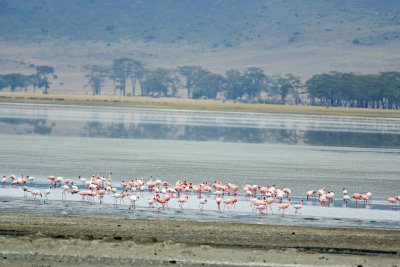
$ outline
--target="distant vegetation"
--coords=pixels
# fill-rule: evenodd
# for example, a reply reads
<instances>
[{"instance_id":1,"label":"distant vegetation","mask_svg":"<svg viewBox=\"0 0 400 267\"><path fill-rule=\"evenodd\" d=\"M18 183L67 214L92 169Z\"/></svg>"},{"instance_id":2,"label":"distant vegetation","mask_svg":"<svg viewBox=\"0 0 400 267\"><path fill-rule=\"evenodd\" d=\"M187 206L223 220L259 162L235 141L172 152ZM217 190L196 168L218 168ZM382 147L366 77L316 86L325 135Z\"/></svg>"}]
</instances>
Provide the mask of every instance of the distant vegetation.
<instances>
[{"instance_id":1,"label":"distant vegetation","mask_svg":"<svg viewBox=\"0 0 400 267\"><path fill-rule=\"evenodd\" d=\"M47 94L50 87L50 79L55 79L59 78L54 73L54 68L50 66L36 66L36 73L31 75L26 75L19 73L15 73L0 75L0 90L3 90L5 88L9 88L12 93L18 90L28 92L28 87L32 87L34 93L38 89L43 89L43 93Z\"/></svg>"},{"instance_id":2,"label":"distant vegetation","mask_svg":"<svg viewBox=\"0 0 400 267\"><path fill-rule=\"evenodd\" d=\"M309 104L326 106L345 107L396 109L400 109L400 72L382 72L378 74L366 74L332 72L314 75L304 83L297 77L291 74L268 76L263 69L256 67L250 67L243 71L233 69L229 70L223 75L214 73L200 66L182 66L175 69L159 68L151 69L146 67L142 62L131 58L120 58L114 60L111 66L104 66L92 65L85 67L87 82L92 89L93 95L100 95L106 79L112 80L114 87L114 95L137 95L157 97L177 97L177 91L184 90L190 99L222 99L250 103L263 103L282 104L293 103L297 105ZM43 88L43 93L48 93L49 85L48 77L57 78L52 67L48 66L36 66L36 74L28 75L17 73L0 75L0 90L8 87L12 93L18 90L27 92L30 86L34 93L37 88Z\"/></svg>"},{"instance_id":3,"label":"distant vegetation","mask_svg":"<svg viewBox=\"0 0 400 267\"><path fill-rule=\"evenodd\" d=\"M400 24L399 9L399 0L362 1L332 0L259 1L225 0L203 0L199 1L187 0L163 0L141 1L117 0L112 1L100 0L1 0L0 5L0 35L3 40L30 40L40 42L47 39L78 40L88 40L110 42L117 42L122 39L169 44L185 43L194 44L205 44L211 48L223 47L228 48L242 44L262 40L263 45L274 46L284 43L293 44L304 42L317 45L323 42L335 41L339 37L344 42L367 46L393 41L400 38L399 28L394 26Z\"/></svg>"}]
</instances>

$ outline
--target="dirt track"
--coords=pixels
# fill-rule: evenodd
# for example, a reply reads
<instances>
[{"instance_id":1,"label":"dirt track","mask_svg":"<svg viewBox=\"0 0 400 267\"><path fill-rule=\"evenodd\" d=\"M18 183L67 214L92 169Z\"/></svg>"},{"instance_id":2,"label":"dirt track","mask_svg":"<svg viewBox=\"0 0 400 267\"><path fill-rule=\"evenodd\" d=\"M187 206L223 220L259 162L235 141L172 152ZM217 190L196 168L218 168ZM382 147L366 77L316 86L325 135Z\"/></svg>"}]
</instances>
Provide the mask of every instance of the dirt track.
<instances>
[{"instance_id":1,"label":"dirt track","mask_svg":"<svg viewBox=\"0 0 400 267\"><path fill-rule=\"evenodd\" d=\"M2 214L0 218L0 241L1 265L12 266L62 265L66 266L85 265L178 265L193 266L216 265L239 266L286 265L299 264L303 265L394 266L400 263L400 230L372 230L366 229L255 225L251 224L184 222L153 220L139 220L120 218L95 218L68 216L56 216L13 214Z\"/></svg>"}]
</instances>

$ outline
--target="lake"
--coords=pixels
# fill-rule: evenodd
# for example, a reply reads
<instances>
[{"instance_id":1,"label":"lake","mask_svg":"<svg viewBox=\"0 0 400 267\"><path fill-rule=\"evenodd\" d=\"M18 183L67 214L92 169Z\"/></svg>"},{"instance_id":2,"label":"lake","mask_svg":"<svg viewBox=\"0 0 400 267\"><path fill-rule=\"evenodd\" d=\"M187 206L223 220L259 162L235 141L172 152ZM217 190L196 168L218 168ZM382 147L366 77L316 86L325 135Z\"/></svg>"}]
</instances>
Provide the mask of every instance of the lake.
<instances>
[{"instance_id":1,"label":"lake","mask_svg":"<svg viewBox=\"0 0 400 267\"><path fill-rule=\"evenodd\" d=\"M37 186L48 187L48 175L62 176L77 180L78 175L89 177L96 173L107 176L108 171L112 170L114 182L138 177L148 180L150 176L174 183L178 179L196 182L220 180L237 184L241 187L244 182L259 185L276 184L279 188L288 187L292 189L293 199L297 201L305 196L305 192L312 189L317 190L324 187L335 192L337 199L332 209L323 209L310 203L308 218L317 209L326 219L333 210L350 220L356 219L349 215L363 207L351 205L346 209L342 207L342 189L346 188L349 194L373 192L373 205L369 205L368 214L362 222L378 221L377 226L390 217L400 221L399 210L393 211L386 201L387 197L400 195L400 118L378 118L250 113L236 112L198 111L137 108L95 107L1 103L0 108L0 158L1 162L0 169L3 175L28 175L36 177ZM6 198L14 197L16 191L6 189L2 196ZM238 207L238 212L251 212L247 205ZM192 209L197 209L197 204L191 204Z\"/></svg>"}]
</instances>

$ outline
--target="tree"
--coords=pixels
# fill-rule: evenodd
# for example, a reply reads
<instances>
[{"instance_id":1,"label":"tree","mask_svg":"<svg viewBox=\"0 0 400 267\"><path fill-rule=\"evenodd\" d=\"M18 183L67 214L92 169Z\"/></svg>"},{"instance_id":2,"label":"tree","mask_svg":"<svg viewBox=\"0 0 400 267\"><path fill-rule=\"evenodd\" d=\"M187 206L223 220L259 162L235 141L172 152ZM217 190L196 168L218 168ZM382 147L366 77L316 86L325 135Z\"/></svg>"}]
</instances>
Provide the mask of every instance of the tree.
<instances>
[{"instance_id":1,"label":"tree","mask_svg":"<svg viewBox=\"0 0 400 267\"><path fill-rule=\"evenodd\" d=\"M142 91L144 95L151 95L166 96L168 92L168 89L172 81L171 74L171 70L163 68L157 68L156 70L152 71L148 71L146 76L146 80L144 81Z\"/></svg>"},{"instance_id":2,"label":"tree","mask_svg":"<svg viewBox=\"0 0 400 267\"><path fill-rule=\"evenodd\" d=\"M132 60L131 60L129 64L130 64L129 69L130 67L130 76L132 83L132 96L134 96L135 95L136 83L138 81L143 92L143 81L146 71L143 65L140 61Z\"/></svg>"},{"instance_id":3,"label":"tree","mask_svg":"<svg viewBox=\"0 0 400 267\"><path fill-rule=\"evenodd\" d=\"M243 84L244 90L250 100L259 100L260 98L260 93L265 89L266 85L267 75L265 75L263 70L261 68L255 67L250 67L245 71L244 75Z\"/></svg>"},{"instance_id":4,"label":"tree","mask_svg":"<svg viewBox=\"0 0 400 267\"><path fill-rule=\"evenodd\" d=\"M37 86L38 88L40 78L38 74L31 74L33 75L28 76L28 80L29 84L31 84L33 88L33 91L35 94L36 90Z\"/></svg>"},{"instance_id":5,"label":"tree","mask_svg":"<svg viewBox=\"0 0 400 267\"><path fill-rule=\"evenodd\" d=\"M219 74L212 73L208 71L204 71L202 75L196 83L194 88L193 91L192 97L193 99L197 99L203 97L205 97L209 99L216 99L218 92L222 91L223 85L225 80L223 76Z\"/></svg>"},{"instance_id":6,"label":"tree","mask_svg":"<svg viewBox=\"0 0 400 267\"><path fill-rule=\"evenodd\" d=\"M232 69L227 71L226 70L225 79L225 89L224 87L225 95L226 99L232 100L241 99L245 93L243 86L244 79L240 71Z\"/></svg>"},{"instance_id":7,"label":"tree","mask_svg":"<svg viewBox=\"0 0 400 267\"><path fill-rule=\"evenodd\" d=\"M54 74L54 68L50 66L45 66L37 66L36 69L36 73L39 78L38 77L38 82L37 84L39 88L45 87L43 93L46 94L48 93L49 86L50 84L48 79L48 75L52 74ZM58 77L54 75L53 75L53 79L55 79Z\"/></svg>"},{"instance_id":8,"label":"tree","mask_svg":"<svg viewBox=\"0 0 400 267\"><path fill-rule=\"evenodd\" d=\"M271 77L268 89L269 91L273 96L274 102L278 102L278 94L280 98L280 102L285 103L286 102L286 98L291 90L292 90L292 84L285 76L285 78L278 75Z\"/></svg>"},{"instance_id":9,"label":"tree","mask_svg":"<svg viewBox=\"0 0 400 267\"><path fill-rule=\"evenodd\" d=\"M292 94L295 101L295 105L302 103L300 95L304 93L303 91L304 87L300 79L300 77L293 76L292 74L286 74L283 86L284 87L280 90L284 89L281 93L282 96L284 96L286 92L286 90L290 90L288 92ZM284 100L284 99L285 98L281 99Z\"/></svg>"},{"instance_id":10,"label":"tree","mask_svg":"<svg viewBox=\"0 0 400 267\"><path fill-rule=\"evenodd\" d=\"M2 76L1 74L0 77L0 91L7 87L8 87L8 83Z\"/></svg>"},{"instance_id":11,"label":"tree","mask_svg":"<svg viewBox=\"0 0 400 267\"><path fill-rule=\"evenodd\" d=\"M5 82L6 81L8 87L10 87L10 90L11 92L15 92L16 88L23 88L27 86L27 76L19 73L14 73L10 74L7 74L2 76L2 78Z\"/></svg>"},{"instance_id":12,"label":"tree","mask_svg":"<svg viewBox=\"0 0 400 267\"><path fill-rule=\"evenodd\" d=\"M112 72L112 76L114 81L115 88L114 87L114 92L115 94L115 89L120 89L120 93L121 95L121 92L124 97L126 93L126 84L127 80L132 74L133 59L129 58L120 58L115 60L114 60L111 68Z\"/></svg>"},{"instance_id":13,"label":"tree","mask_svg":"<svg viewBox=\"0 0 400 267\"><path fill-rule=\"evenodd\" d=\"M91 88L92 88L93 94L94 95L99 95L104 84L105 80L108 76L109 72L109 68L101 66L95 65L90 65L92 66L87 66L83 68L87 71L89 71L89 73L84 76L88 79L88 83Z\"/></svg>"},{"instance_id":14,"label":"tree","mask_svg":"<svg viewBox=\"0 0 400 267\"><path fill-rule=\"evenodd\" d=\"M204 75L205 70L202 67L198 66L185 66L181 67L178 67L178 73L185 77L185 86L187 90L188 99L189 97L190 99L192 95L192 91L194 87L197 83L202 75Z\"/></svg>"}]
</instances>

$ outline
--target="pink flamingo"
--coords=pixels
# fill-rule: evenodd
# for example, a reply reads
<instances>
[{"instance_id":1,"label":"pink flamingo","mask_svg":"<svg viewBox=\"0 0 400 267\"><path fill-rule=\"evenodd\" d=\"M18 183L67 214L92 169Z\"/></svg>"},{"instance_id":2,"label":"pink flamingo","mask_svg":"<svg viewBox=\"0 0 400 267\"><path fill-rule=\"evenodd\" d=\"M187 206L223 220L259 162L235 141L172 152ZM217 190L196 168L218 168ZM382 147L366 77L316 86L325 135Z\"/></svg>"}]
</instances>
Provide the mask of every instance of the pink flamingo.
<instances>
[{"instance_id":1,"label":"pink flamingo","mask_svg":"<svg viewBox=\"0 0 400 267\"><path fill-rule=\"evenodd\" d=\"M164 198L161 198L158 194L155 199L156 201L162 205L162 206L163 211L167 202ZM169 210L169 207L168 208Z\"/></svg>"},{"instance_id":2,"label":"pink flamingo","mask_svg":"<svg viewBox=\"0 0 400 267\"><path fill-rule=\"evenodd\" d=\"M13 180L11 184L13 188L15 185L19 185L20 181L18 180Z\"/></svg>"},{"instance_id":3,"label":"pink flamingo","mask_svg":"<svg viewBox=\"0 0 400 267\"><path fill-rule=\"evenodd\" d=\"M5 186L7 178L5 174L2 179L2 187L5 188Z\"/></svg>"},{"instance_id":4,"label":"pink flamingo","mask_svg":"<svg viewBox=\"0 0 400 267\"><path fill-rule=\"evenodd\" d=\"M217 207L218 205L218 210L220 210L220 206L222 199L219 195L216 199Z\"/></svg>"},{"instance_id":5,"label":"pink flamingo","mask_svg":"<svg viewBox=\"0 0 400 267\"><path fill-rule=\"evenodd\" d=\"M265 201L266 204L270 206L270 211L271 209L272 214L274 214L272 209L272 205L275 201L275 198L271 197L268 197Z\"/></svg>"},{"instance_id":6,"label":"pink flamingo","mask_svg":"<svg viewBox=\"0 0 400 267\"><path fill-rule=\"evenodd\" d=\"M356 200L356 207L357 205L357 200L361 200L361 194L357 193L354 193L352 197Z\"/></svg>"},{"instance_id":7,"label":"pink flamingo","mask_svg":"<svg viewBox=\"0 0 400 267\"><path fill-rule=\"evenodd\" d=\"M314 190L310 190L306 192L307 200L310 198L315 196L316 191Z\"/></svg>"},{"instance_id":8,"label":"pink flamingo","mask_svg":"<svg viewBox=\"0 0 400 267\"><path fill-rule=\"evenodd\" d=\"M34 197L35 200L37 196L38 196L42 197L42 193L37 190L35 190L31 192Z\"/></svg>"},{"instance_id":9,"label":"pink flamingo","mask_svg":"<svg viewBox=\"0 0 400 267\"><path fill-rule=\"evenodd\" d=\"M295 213L298 213L299 212L301 216L301 212L298 211L303 208L302 207L303 200L300 200L300 204L295 205L292 207L296 209Z\"/></svg>"},{"instance_id":10,"label":"pink flamingo","mask_svg":"<svg viewBox=\"0 0 400 267\"><path fill-rule=\"evenodd\" d=\"M392 208L397 206L396 201L396 199L389 196L388 195L388 199L387 199L390 203L394 204L392 206Z\"/></svg>"},{"instance_id":11,"label":"pink flamingo","mask_svg":"<svg viewBox=\"0 0 400 267\"><path fill-rule=\"evenodd\" d=\"M179 206L180 206L182 210L183 208L183 203L186 203L188 200L188 196L184 196L186 197L180 198L179 197L178 202L180 202Z\"/></svg>"},{"instance_id":12,"label":"pink flamingo","mask_svg":"<svg viewBox=\"0 0 400 267\"><path fill-rule=\"evenodd\" d=\"M99 189L98 194L100 204L102 204L102 200L104 196L106 193L106 188L104 188L100 190Z\"/></svg>"},{"instance_id":13,"label":"pink flamingo","mask_svg":"<svg viewBox=\"0 0 400 267\"><path fill-rule=\"evenodd\" d=\"M286 210L290 205L290 198L288 198L288 202L285 203L280 206L279 207L279 211L282 210L283 210L282 215L283 217L284 215L285 208Z\"/></svg>"},{"instance_id":14,"label":"pink flamingo","mask_svg":"<svg viewBox=\"0 0 400 267\"><path fill-rule=\"evenodd\" d=\"M267 210L267 205L264 203L261 204L256 206L257 210L259 210L260 214L267 214L267 212L265 213L261 212L264 210Z\"/></svg>"}]
</instances>

